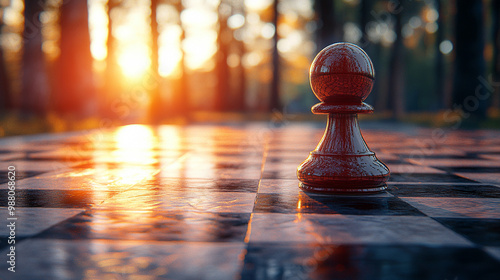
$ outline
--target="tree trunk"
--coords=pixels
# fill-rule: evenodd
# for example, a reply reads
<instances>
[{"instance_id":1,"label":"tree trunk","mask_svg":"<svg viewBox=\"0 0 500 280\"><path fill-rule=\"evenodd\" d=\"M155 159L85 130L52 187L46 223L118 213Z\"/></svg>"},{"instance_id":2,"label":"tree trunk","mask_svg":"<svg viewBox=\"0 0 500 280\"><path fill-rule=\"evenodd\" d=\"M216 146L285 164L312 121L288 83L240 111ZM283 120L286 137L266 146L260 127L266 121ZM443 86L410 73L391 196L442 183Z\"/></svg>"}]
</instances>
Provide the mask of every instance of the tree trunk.
<instances>
[{"instance_id":1,"label":"tree trunk","mask_svg":"<svg viewBox=\"0 0 500 280\"><path fill-rule=\"evenodd\" d=\"M0 113L4 113L7 109L8 110L12 109L13 104L12 103L12 98L10 90L10 82L9 78L7 74L5 61L4 57L3 48L0 47ZM0 33L3 29L3 18L0 18Z\"/></svg>"},{"instance_id":2,"label":"tree trunk","mask_svg":"<svg viewBox=\"0 0 500 280\"><path fill-rule=\"evenodd\" d=\"M88 9L86 0L64 0L61 5L60 14L61 36L60 40L61 50L57 64L58 76L57 82L58 86L57 95L54 101L54 108L58 113L79 118L83 117L87 117L95 113L96 108L95 91L93 83L92 62L93 62L90 50L90 39L88 25Z\"/></svg>"},{"instance_id":3,"label":"tree trunk","mask_svg":"<svg viewBox=\"0 0 500 280\"><path fill-rule=\"evenodd\" d=\"M316 11L318 18L318 25L316 41L317 43L317 53L325 47L338 41L336 33L337 26L336 22L335 13L335 5L334 1L330 0L315 0L314 7Z\"/></svg>"},{"instance_id":4,"label":"tree trunk","mask_svg":"<svg viewBox=\"0 0 500 280\"><path fill-rule=\"evenodd\" d=\"M238 76L236 88L236 96L235 109L240 112L244 112L246 109L246 71L244 65L243 67L242 59L245 54L246 51L244 42L240 41L237 42L238 51L240 59L240 63L238 65L237 70Z\"/></svg>"},{"instance_id":5,"label":"tree trunk","mask_svg":"<svg viewBox=\"0 0 500 280\"><path fill-rule=\"evenodd\" d=\"M42 115L46 113L49 102L49 96L47 72L44 55L42 49L42 39L40 15L43 12L45 3L44 1L26 0L25 5L24 16L25 18L23 36L24 43L23 47L22 64L22 72L21 107L22 114L29 114Z\"/></svg>"},{"instance_id":6,"label":"tree trunk","mask_svg":"<svg viewBox=\"0 0 500 280\"><path fill-rule=\"evenodd\" d=\"M239 112L246 112L246 70L242 62L244 56L246 52L245 44L242 38L239 38L242 40L235 40L235 48L239 57L239 61L238 65L235 69L237 72L236 77L236 82L233 86L235 96L233 109ZM246 17L246 12L245 7L244 0L240 0L236 2L235 13L239 13ZM242 32L241 31L234 31L236 32Z\"/></svg>"},{"instance_id":7,"label":"tree trunk","mask_svg":"<svg viewBox=\"0 0 500 280\"><path fill-rule=\"evenodd\" d=\"M483 6L483 0L456 0L455 35L456 42L455 49L455 55L453 97L454 106L462 109L465 113L467 123L473 123L478 120L485 118L489 98L483 98L486 96L485 87L480 87L479 93L475 90L480 84L479 77L484 77L485 61L483 56L484 46Z\"/></svg>"},{"instance_id":8,"label":"tree trunk","mask_svg":"<svg viewBox=\"0 0 500 280\"><path fill-rule=\"evenodd\" d=\"M158 66L159 66L159 58L158 51L159 53L158 40L159 34L158 30L157 15L158 0L151 0L151 15L150 24L152 39L151 71L148 77L152 86L151 90L150 109L150 121L154 123L159 123L163 117L162 114L163 108L164 106L160 91L160 78Z\"/></svg>"},{"instance_id":9,"label":"tree trunk","mask_svg":"<svg viewBox=\"0 0 500 280\"><path fill-rule=\"evenodd\" d=\"M117 97L119 81L118 76L118 69L116 59L114 56L114 52L116 41L112 35L113 31L113 23L111 15L113 9L120 5L114 0L108 0L107 6L108 10L107 12L108 18L108 33L106 45L107 51L106 63L104 87L104 92L101 93L101 97L99 101L100 111L100 115L107 117L117 117L113 115L112 109L113 100Z\"/></svg>"},{"instance_id":10,"label":"tree trunk","mask_svg":"<svg viewBox=\"0 0 500 280\"><path fill-rule=\"evenodd\" d=\"M392 46L390 61L390 73L388 81L388 101L392 116L393 119L401 119L405 111L404 94L404 62L402 30L402 12L400 11L393 14L395 21L395 27L396 39Z\"/></svg>"},{"instance_id":11,"label":"tree trunk","mask_svg":"<svg viewBox=\"0 0 500 280\"><path fill-rule=\"evenodd\" d=\"M493 69L492 73L493 77L492 77L495 84L500 82L500 1L492 1L493 35ZM500 87L496 86L494 88L494 95L492 99L492 105L495 108L500 109Z\"/></svg>"},{"instance_id":12,"label":"tree trunk","mask_svg":"<svg viewBox=\"0 0 500 280\"><path fill-rule=\"evenodd\" d=\"M444 38L444 23L442 9L442 5L441 0L435 0L438 16L437 23L438 27L435 40L435 77L436 81L435 88L436 108L433 109L442 109L444 108L446 93L445 95L444 79L445 73L443 55L440 50L440 45Z\"/></svg>"},{"instance_id":13,"label":"tree trunk","mask_svg":"<svg viewBox=\"0 0 500 280\"><path fill-rule=\"evenodd\" d=\"M274 14L273 19L273 23L275 27L275 31L273 40L274 42L272 56L272 60L273 76L271 84L270 98L270 102L269 107L271 112L276 111L282 112L282 105L280 99L280 75L281 73L280 60L278 48L278 43L279 39L278 32L278 20L279 16L278 5L278 0L274 0L273 11Z\"/></svg>"},{"instance_id":14,"label":"tree trunk","mask_svg":"<svg viewBox=\"0 0 500 280\"><path fill-rule=\"evenodd\" d=\"M368 42L366 28L369 21L370 16L370 10L371 12L373 6L371 0L361 0L360 7L359 22L360 20L360 29L363 35L363 39L366 43L368 46Z\"/></svg>"},{"instance_id":15,"label":"tree trunk","mask_svg":"<svg viewBox=\"0 0 500 280\"><path fill-rule=\"evenodd\" d=\"M365 50L371 59L375 70L376 75L379 75L376 73L381 73L382 64L379 58L380 56L380 44L378 43L370 42L367 31L367 26L371 19L373 19L373 15L369 12L373 11L374 0L361 0L360 4L359 17L360 29L362 33L362 37L358 45ZM372 91L365 101L369 104L378 105L379 90L379 85L381 82L381 80L376 78L374 84Z\"/></svg>"},{"instance_id":16,"label":"tree trunk","mask_svg":"<svg viewBox=\"0 0 500 280\"><path fill-rule=\"evenodd\" d=\"M217 42L218 44L218 51L216 55L217 63L216 73L217 77L217 85L215 95L215 109L218 111L227 111L230 105L229 100L229 83L228 79L229 71L227 61L232 34L231 35L227 25L228 15L221 13L220 7L218 13L219 17L219 29ZM226 5L223 1L218 5Z\"/></svg>"},{"instance_id":17,"label":"tree trunk","mask_svg":"<svg viewBox=\"0 0 500 280\"><path fill-rule=\"evenodd\" d=\"M6 110L8 110L12 109L12 100L11 96L9 79L5 68L5 62L2 48L0 48L0 110L3 114Z\"/></svg>"},{"instance_id":18,"label":"tree trunk","mask_svg":"<svg viewBox=\"0 0 500 280\"><path fill-rule=\"evenodd\" d=\"M189 118L189 113L191 109L190 96L190 90L188 80L189 79L188 74L185 63L185 53L181 46L182 58L180 62L182 76L177 80L176 89L172 98L172 101L169 107L171 108L171 114L174 115ZM183 1L177 1L175 4L177 11L180 15L184 8L182 2ZM185 37L185 33L182 21L178 21L182 31L181 38L181 44Z\"/></svg>"}]
</instances>

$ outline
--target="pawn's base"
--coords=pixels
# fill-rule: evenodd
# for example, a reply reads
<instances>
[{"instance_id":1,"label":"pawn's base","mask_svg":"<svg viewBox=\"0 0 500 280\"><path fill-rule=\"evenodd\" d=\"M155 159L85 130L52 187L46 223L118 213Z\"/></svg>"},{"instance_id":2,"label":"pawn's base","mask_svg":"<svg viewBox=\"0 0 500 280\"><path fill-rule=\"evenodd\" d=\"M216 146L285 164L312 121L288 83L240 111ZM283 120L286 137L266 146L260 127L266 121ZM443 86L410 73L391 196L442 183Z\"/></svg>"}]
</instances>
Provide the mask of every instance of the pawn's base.
<instances>
[{"instance_id":1,"label":"pawn's base","mask_svg":"<svg viewBox=\"0 0 500 280\"><path fill-rule=\"evenodd\" d=\"M300 187L303 191L330 194L362 194L379 192L387 189L386 182L390 173L389 169L376 156L367 146L361 134L358 124L356 112L362 112L369 111L369 105L336 105L321 103L312 109L318 113L329 113L327 127L322 139L316 148L309 156L297 169L297 178L301 183Z\"/></svg>"},{"instance_id":2,"label":"pawn's base","mask_svg":"<svg viewBox=\"0 0 500 280\"><path fill-rule=\"evenodd\" d=\"M387 185L384 183L380 185L376 186L364 187L358 187L344 188L331 186L319 185L313 185L305 184L301 182L299 186L303 191L307 192L327 194L373 194L381 192L387 189Z\"/></svg>"}]
</instances>

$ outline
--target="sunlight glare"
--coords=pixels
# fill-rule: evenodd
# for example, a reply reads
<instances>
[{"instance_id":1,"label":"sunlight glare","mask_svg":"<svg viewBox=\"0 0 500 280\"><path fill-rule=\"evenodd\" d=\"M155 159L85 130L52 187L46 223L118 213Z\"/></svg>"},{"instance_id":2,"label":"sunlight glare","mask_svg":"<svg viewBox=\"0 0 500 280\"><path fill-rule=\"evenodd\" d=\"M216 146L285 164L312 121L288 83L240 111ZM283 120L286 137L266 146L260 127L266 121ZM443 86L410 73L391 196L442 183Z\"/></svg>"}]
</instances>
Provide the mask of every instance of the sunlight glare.
<instances>
[{"instance_id":1,"label":"sunlight glare","mask_svg":"<svg viewBox=\"0 0 500 280\"><path fill-rule=\"evenodd\" d=\"M227 21L227 25L232 29L237 29L242 27L245 23L245 17L241 14L235 14L231 16L230 16Z\"/></svg>"},{"instance_id":2,"label":"sunlight glare","mask_svg":"<svg viewBox=\"0 0 500 280\"><path fill-rule=\"evenodd\" d=\"M202 30L192 33L183 41L182 46L183 49L187 55L186 58L186 64L189 68L194 69L200 69L204 67L217 51L217 33L213 30Z\"/></svg>"},{"instance_id":3,"label":"sunlight glare","mask_svg":"<svg viewBox=\"0 0 500 280\"><path fill-rule=\"evenodd\" d=\"M217 50L217 38L216 25L218 20L218 16L217 12L207 5L202 6L197 6L187 7L181 14L181 18L182 24L185 30L185 38L182 43L182 49L185 54L185 63L188 68L208 71L214 67L213 57Z\"/></svg>"},{"instance_id":4,"label":"sunlight glare","mask_svg":"<svg viewBox=\"0 0 500 280\"><path fill-rule=\"evenodd\" d=\"M125 77L130 79L134 82L136 82L145 76L151 65L151 38L149 22L144 18L149 18L151 12L149 6L142 2L130 2L128 7L120 6L114 8L111 12L111 20L113 25L112 32L113 39L116 39L115 45L116 47L111 54L113 55L121 69L121 71Z\"/></svg>"},{"instance_id":5,"label":"sunlight glare","mask_svg":"<svg viewBox=\"0 0 500 280\"><path fill-rule=\"evenodd\" d=\"M209 27L215 25L217 22L218 17L217 14L207 9L197 8L187 8L181 12L181 19L182 23L188 26Z\"/></svg>"},{"instance_id":6,"label":"sunlight glare","mask_svg":"<svg viewBox=\"0 0 500 280\"><path fill-rule=\"evenodd\" d=\"M23 24L24 21L22 16L22 12L24 8L24 5L22 1L18 0L13 0L12 3L10 7L5 7L4 9L3 20L6 25L19 25Z\"/></svg>"},{"instance_id":7,"label":"sunlight glare","mask_svg":"<svg viewBox=\"0 0 500 280\"><path fill-rule=\"evenodd\" d=\"M147 45L139 43L140 44L130 45L128 46L121 51L118 56L118 63L120 66L124 75L129 78L137 79L143 76L147 71L151 64L151 61L149 55L149 50Z\"/></svg>"},{"instance_id":8,"label":"sunlight glare","mask_svg":"<svg viewBox=\"0 0 500 280\"><path fill-rule=\"evenodd\" d=\"M183 56L181 49L181 43L182 29L178 25L168 24L162 30L158 40L159 42L159 74L163 77L170 76L176 78L181 74L179 67Z\"/></svg>"},{"instance_id":9,"label":"sunlight glare","mask_svg":"<svg viewBox=\"0 0 500 280\"><path fill-rule=\"evenodd\" d=\"M107 45L106 47L108 32L107 26L108 24L108 17L106 9L106 0L91 0L88 2L89 8L89 28L91 43L90 49L93 58L100 61L106 59L107 55Z\"/></svg>"},{"instance_id":10,"label":"sunlight glare","mask_svg":"<svg viewBox=\"0 0 500 280\"><path fill-rule=\"evenodd\" d=\"M173 76L178 76L174 74L179 74L178 67L182 59L183 55L181 51L178 47L165 45L165 46L160 47L159 52L159 73L162 77Z\"/></svg>"},{"instance_id":11,"label":"sunlight glare","mask_svg":"<svg viewBox=\"0 0 500 280\"><path fill-rule=\"evenodd\" d=\"M246 7L250 10L263 10L270 6L271 5L273 1L271 0L245 0L244 2Z\"/></svg>"},{"instance_id":12,"label":"sunlight glare","mask_svg":"<svg viewBox=\"0 0 500 280\"><path fill-rule=\"evenodd\" d=\"M118 163L143 164L151 164L155 162L153 150L156 143L155 135L150 127L142 125L127 125L129 126L120 127L117 131L115 135L116 146L117 150L113 153Z\"/></svg>"},{"instance_id":13,"label":"sunlight glare","mask_svg":"<svg viewBox=\"0 0 500 280\"><path fill-rule=\"evenodd\" d=\"M160 154L160 163L162 167L166 167L172 164L172 159L176 159L182 156L182 138L181 131L178 127L172 126L163 125L158 128L158 133L159 143L161 147ZM182 177L182 165L178 168L171 169L165 168L161 168L160 174L162 174L162 177Z\"/></svg>"},{"instance_id":14,"label":"sunlight glare","mask_svg":"<svg viewBox=\"0 0 500 280\"><path fill-rule=\"evenodd\" d=\"M152 176L157 171L150 165L158 163L155 157L155 149L157 142L156 137L153 131L150 127L141 125L129 125L118 128L114 134L106 134L105 138L97 137L93 138L93 145L95 149L93 152L94 172L94 180L97 184L93 187L105 187L111 190L118 191L144 181Z\"/></svg>"}]
</instances>

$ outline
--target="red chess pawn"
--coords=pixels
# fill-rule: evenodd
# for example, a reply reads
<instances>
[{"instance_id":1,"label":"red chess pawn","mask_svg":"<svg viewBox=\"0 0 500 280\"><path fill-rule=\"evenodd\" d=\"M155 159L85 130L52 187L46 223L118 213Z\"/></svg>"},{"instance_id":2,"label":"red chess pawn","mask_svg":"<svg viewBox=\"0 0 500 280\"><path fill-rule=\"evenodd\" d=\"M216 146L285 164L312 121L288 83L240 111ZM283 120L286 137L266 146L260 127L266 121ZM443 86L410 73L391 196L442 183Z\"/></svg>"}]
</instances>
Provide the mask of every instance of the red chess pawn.
<instances>
[{"instance_id":1,"label":"red chess pawn","mask_svg":"<svg viewBox=\"0 0 500 280\"><path fill-rule=\"evenodd\" d=\"M315 57L310 69L310 81L312 89L317 98L322 102L313 106L312 112L316 114L328 114L328 123L322 139L316 148L298 168L297 173L301 188L305 191L327 193L364 193L377 192L387 188L386 183L390 172L386 165L379 161L375 155L367 146L361 134L358 124L357 113L372 113L374 108L363 102L372 90L374 79L374 69L371 61L367 54L358 46L348 43L336 43L325 48Z\"/></svg>"}]
</instances>

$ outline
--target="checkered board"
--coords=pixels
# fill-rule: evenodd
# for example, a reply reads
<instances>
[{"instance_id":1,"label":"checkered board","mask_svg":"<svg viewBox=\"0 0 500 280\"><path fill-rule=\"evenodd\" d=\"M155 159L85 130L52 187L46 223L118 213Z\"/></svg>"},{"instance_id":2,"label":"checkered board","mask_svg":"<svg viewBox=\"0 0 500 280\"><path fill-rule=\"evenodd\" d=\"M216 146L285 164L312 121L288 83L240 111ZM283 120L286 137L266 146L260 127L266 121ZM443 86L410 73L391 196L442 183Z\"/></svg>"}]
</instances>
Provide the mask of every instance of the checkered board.
<instances>
[{"instance_id":1,"label":"checkered board","mask_svg":"<svg viewBox=\"0 0 500 280\"><path fill-rule=\"evenodd\" d=\"M500 279L500 131L469 131L423 128L379 124L365 125L362 131L367 144L392 171L387 191L376 195L344 196L312 195L299 190L295 170L320 140L323 129L319 124L291 124L281 127L260 123L243 125L224 126L204 125L151 127L135 125L114 129L73 133L5 138L0 140L0 164L1 180L0 203L1 223L8 224L8 166L16 167L16 188L15 273L8 271L9 229L4 225L0 226L0 279L343 279Z\"/></svg>"}]
</instances>

